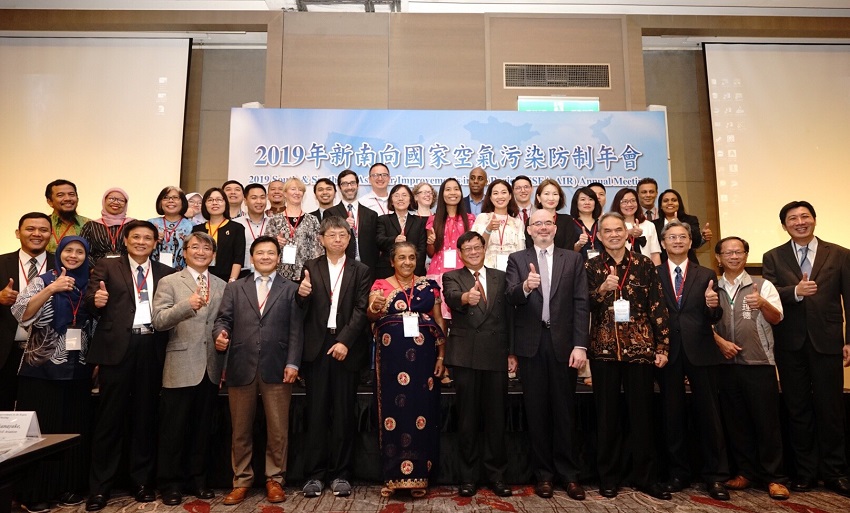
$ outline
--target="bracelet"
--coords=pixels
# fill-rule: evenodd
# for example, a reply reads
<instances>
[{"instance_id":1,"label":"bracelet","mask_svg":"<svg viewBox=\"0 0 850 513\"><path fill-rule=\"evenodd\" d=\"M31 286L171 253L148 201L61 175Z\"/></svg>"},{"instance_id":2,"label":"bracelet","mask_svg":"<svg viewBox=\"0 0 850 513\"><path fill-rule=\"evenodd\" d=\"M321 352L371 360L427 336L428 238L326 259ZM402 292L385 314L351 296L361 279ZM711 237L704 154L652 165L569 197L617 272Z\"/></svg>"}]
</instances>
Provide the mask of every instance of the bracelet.
<instances>
[{"instance_id":1,"label":"bracelet","mask_svg":"<svg viewBox=\"0 0 850 513\"><path fill-rule=\"evenodd\" d=\"M440 356L439 357L438 355L437 360L444 360L444 357Z\"/></svg>"},{"instance_id":2,"label":"bracelet","mask_svg":"<svg viewBox=\"0 0 850 513\"><path fill-rule=\"evenodd\" d=\"M489 235L490 234L493 232L488 228L485 228L484 233Z\"/></svg>"}]
</instances>

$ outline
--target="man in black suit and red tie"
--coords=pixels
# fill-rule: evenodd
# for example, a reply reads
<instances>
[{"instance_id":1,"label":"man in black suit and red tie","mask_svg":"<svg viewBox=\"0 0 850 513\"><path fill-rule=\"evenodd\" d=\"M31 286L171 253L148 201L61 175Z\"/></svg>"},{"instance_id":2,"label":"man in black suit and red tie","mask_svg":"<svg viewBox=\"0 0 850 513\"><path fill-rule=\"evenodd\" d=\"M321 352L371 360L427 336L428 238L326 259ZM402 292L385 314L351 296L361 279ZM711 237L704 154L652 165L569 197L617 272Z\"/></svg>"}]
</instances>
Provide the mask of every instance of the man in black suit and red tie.
<instances>
[{"instance_id":1,"label":"man in black suit and red tie","mask_svg":"<svg viewBox=\"0 0 850 513\"><path fill-rule=\"evenodd\" d=\"M784 400L789 412L790 433L797 475L791 484L791 491L804 492L816 488L818 478L823 479L826 487L846 497L850 497L850 481L846 456L845 423L843 396L843 367L850 367L850 324L845 324L843 312L850 311L850 250L815 237L816 215L814 207L808 201L792 201L781 208L779 216L783 229L790 235L791 240L765 253L763 259L763 277L777 286L785 316L773 329L776 343L775 356Z\"/></svg>"},{"instance_id":2,"label":"man in black suit and red tie","mask_svg":"<svg viewBox=\"0 0 850 513\"><path fill-rule=\"evenodd\" d=\"M355 435L357 431L355 408L359 371L367 365L370 341L366 312L369 291L372 284L372 269L346 256L345 251L351 240L350 227L344 219L336 216L328 216L320 224L319 238L327 254L306 262L296 300L306 312L304 323L304 343L301 371L306 383L306 409L305 474L308 480L303 488L304 497L313 498L321 495L327 482L334 496L346 497L350 495Z\"/></svg>"},{"instance_id":3,"label":"man in black suit and red tie","mask_svg":"<svg viewBox=\"0 0 850 513\"><path fill-rule=\"evenodd\" d=\"M523 397L527 416L532 453L531 458L533 471L537 481L536 494L545 499L553 496L553 480L559 477L571 498L582 501L586 495L580 484L574 432L577 370L585 364L588 340L589 314L587 278L581 254L554 247L554 239L557 227L546 210L538 210L531 215L527 229L533 241L532 248L510 254L506 271L508 302L515 306L514 329L514 344L511 349L509 371L518 366L523 385Z\"/></svg>"},{"instance_id":4,"label":"man in black suit and red tie","mask_svg":"<svg viewBox=\"0 0 850 513\"><path fill-rule=\"evenodd\" d=\"M358 178L355 172L347 169L339 173L337 183L339 187L342 201L324 212L326 217L332 215L345 218L352 231L352 239L346 251L347 256L365 264L371 268L375 267L378 261L379 250L376 240L378 215L375 211L360 203L357 198L359 187Z\"/></svg>"}]
</instances>

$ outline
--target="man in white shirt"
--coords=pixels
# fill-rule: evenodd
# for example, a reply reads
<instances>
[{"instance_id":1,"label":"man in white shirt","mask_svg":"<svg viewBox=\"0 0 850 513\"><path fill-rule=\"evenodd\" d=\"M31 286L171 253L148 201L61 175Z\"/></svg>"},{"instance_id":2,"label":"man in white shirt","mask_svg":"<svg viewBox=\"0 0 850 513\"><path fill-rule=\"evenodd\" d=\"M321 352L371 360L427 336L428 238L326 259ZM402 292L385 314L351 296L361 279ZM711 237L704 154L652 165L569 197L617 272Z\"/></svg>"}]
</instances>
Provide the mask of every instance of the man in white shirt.
<instances>
[{"instance_id":1,"label":"man in white shirt","mask_svg":"<svg viewBox=\"0 0 850 513\"><path fill-rule=\"evenodd\" d=\"M378 248L376 240L378 214L372 209L364 207L363 200L368 201L369 195L365 195L358 201L357 197L359 186L357 175L351 170L346 169L339 173L337 181L342 199L340 203L328 209L325 215L332 215L345 218L352 231L352 237L346 252L347 256L361 262L374 269L378 260Z\"/></svg>"},{"instance_id":2,"label":"man in white shirt","mask_svg":"<svg viewBox=\"0 0 850 513\"><path fill-rule=\"evenodd\" d=\"M250 249L252 244L259 236L263 235L269 218L265 213L265 209L267 202L267 197L265 189L263 185L256 183L252 183L247 186L244 191L245 203L247 207L247 215L233 220L245 227L245 249L244 262L251 266ZM245 267L240 275L245 276L253 272L253 267Z\"/></svg>"},{"instance_id":3,"label":"man in white shirt","mask_svg":"<svg viewBox=\"0 0 850 513\"><path fill-rule=\"evenodd\" d=\"M519 175L513 179L511 183L512 187L513 195L519 209L519 217L525 224L534 211L532 198L533 188L530 178L524 175Z\"/></svg>"},{"instance_id":4,"label":"man in white shirt","mask_svg":"<svg viewBox=\"0 0 850 513\"><path fill-rule=\"evenodd\" d=\"M371 191L360 198L360 203L365 206L371 209L378 215L384 215L388 213L388 202L389 198L388 187L390 183L390 175L387 166L382 163L374 163L369 170L369 180L371 187Z\"/></svg>"}]
</instances>

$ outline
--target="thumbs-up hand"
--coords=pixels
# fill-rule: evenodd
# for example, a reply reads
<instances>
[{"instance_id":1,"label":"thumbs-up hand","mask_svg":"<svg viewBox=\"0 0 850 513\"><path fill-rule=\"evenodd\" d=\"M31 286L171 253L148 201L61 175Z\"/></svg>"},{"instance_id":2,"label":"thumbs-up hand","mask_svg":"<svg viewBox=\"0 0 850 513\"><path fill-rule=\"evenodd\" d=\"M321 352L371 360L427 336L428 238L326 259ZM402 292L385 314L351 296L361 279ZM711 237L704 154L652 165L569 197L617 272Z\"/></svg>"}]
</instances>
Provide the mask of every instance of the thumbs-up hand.
<instances>
[{"instance_id":1,"label":"thumbs-up hand","mask_svg":"<svg viewBox=\"0 0 850 513\"><path fill-rule=\"evenodd\" d=\"M312 288L310 276L309 271L305 269L304 272L304 277L301 282L299 286L298 292L299 296L303 297L307 297L312 293Z\"/></svg>"},{"instance_id":2,"label":"thumbs-up hand","mask_svg":"<svg viewBox=\"0 0 850 513\"><path fill-rule=\"evenodd\" d=\"M386 299L383 294L383 291L379 289L371 294L369 310L373 313L377 313L383 310L386 304Z\"/></svg>"},{"instance_id":3,"label":"thumbs-up hand","mask_svg":"<svg viewBox=\"0 0 850 513\"><path fill-rule=\"evenodd\" d=\"M809 278L808 273L803 273L801 281L798 284L795 289L795 293L797 296L806 297L814 295L817 291L817 285L815 281L810 281Z\"/></svg>"},{"instance_id":4,"label":"thumbs-up hand","mask_svg":"<svg viewBox=\"0 0 850 513\"><path fill-rule=\"evenodd\" d=\"M495 213L491 213L490 216L487 228L487 232L491 232L499 230L501 223L497 217Z\"/></svg>"},{"instance_id":5,"label":"thumbs-up hand","mask_svg":"<svg viewBox=\"0 0 850 513\"><path fill-rule=\"evenodd\" d=\"M578 248L582 247L588 242L589 238L586 232L583 230L575 246Z\"/></svg>"},{"instance_id":6,"label":"thumbs-up hand","mask_svg":"<svg viewBox=\"0 0 850 513\"><path fill-rule=\"evenodd\" d=\"M73 277L67 276L67 272L66 268L62 267L62 271L60 275L54 281L50 288L52 293L69 291L73 289L75 281Z\"/></svg>"},{"instance_id":7,"label":"thumbs-up hand","mask_svg":"<svg viewBox=\"0 0 850 513\"><path fill-rule=\"evenodd\" d=\"M709 222L706 222L702 230L701 231L702 238L704 239L706 243L710 242L713 236L713 234L709 226Z\"/></svg>"},{"instance_id":8,"label":"thumbs-up hand","mask_svg":"<svg viewBox=\"0 0 850 513\"><path fill-rule=\"evenodd\" d=\"M199 284L195 291L188 299L188 301L192 310L197 311L201 308L206 305L206 301L201 292L201 288Z\"/></svg>"},{"instance_id":9,"label":"thumbs-up hand","mask_svg":"<svg viewBox=\"0 0 850 513\"><path fill-rule=\"evenodd\" d=\"M710 280L707 287L705 291L705 297L706 305L710 308L715 308L719 306L719 297L718 293L714 289L714 281Z\"/></svg>"},{"instance_id":10,"label":"thumbs-up hand","mask_svg":"<svg viewBox=\"0 0 850 513\"><path fill-rule=\"evenodd\" d=\"M477 283L466 293L467 297L467 303L471 306L476 306L481 300L481 294Z\"/></svg>"},{"instance_id":11,"label":"thumbs-up hand","mask_svg":"<svg viewBox=\"0 0 850 513\"><path fill-rule=\"evenodd\" d=\"M97 308L101 308L105 307L108 301L109 294L103 281L100 281L98 290L95 292L94 299L94 304Z\"/></svg>"},{"instance_id":12,"label":"thumbs-up hand","mask_svg":"<svg viewBox=\"0 0 850 513\"><path fill-rule=\"evenodd\" d=\"M602 283L599 288L599 292L605 292L617 290L619 286L619 279L617 275L617 269L613 266L609 266L609 272L606 278Z\"/></svg>"},{"instance_id":13,"label":"thumbs-up hand","mask_svg":"<svg viewBox=\"0 0 850 513\"><path fill-rule=\"evenodd\" d=\"M230 341L229 336L227 330L222 330L216 338L215 341L215 347L217 351L223 351L227 350Z\"/></svg>"},{"instance_id":14,"label":"thumbs-up hand","mask_svg":"<svg viewBox=\"0 0 850 513\"><path fill-rule=\"evenodd\" d=\"M13 290L14 284L14 279L10 278L8 283L6 287L0 290L0 304L6 306L10 306L14 304L18 295L18 291Z\"/></svg>"},{"instance_id":15,"label":"thumbs-up hand","mask_svg":"<svg viewBox=\"0 0 850 513\"><path fill-rule=\"evenodd\" d=\"M636 224L633 224L632 228L628 230L629 235L632 237L637 238L642 236L643 234L643 230L641 229L639 224L635 223Z\"/></svg>"},{"instance_id":16,"label":"thumbs-up hand","mask_svg":"<svg viewBox=\"0 0 850 513\"><path fill-rule=\"evenodd\" d=\"M355 229L356 227L355 219L354 218L353 211L349 211L346 217L346 220L350 227L350 228Z\"/></svg>"},{"instance_id":17,"label":"thumbs-up hand","mask_svg":"<svg viewBox=\"0 0 850 513\"><path fill-rule=\"evenodd\" d=\"M427 232L427 238L426 242L428 245L432 245L436 242L436 237L435 233L433 229L428 229Z\"/></svg>"},{"instance_id":18,"label":"thumbs-up hand","mask_svg":"<svg viewBox=\"0 0 850 513\"><path fill-rule=\"evenodd\" d=\"M395 241L396 242L406 242L406 236L402 233L400 233L400 234L396 236Z\"/></svg>"},{"instance_id":19,"label":"thumbs-up hand","mask_svg":"<svg viewBox=\"0 0 850 513\"><path fill-rule=\"evenodd\" d=\"M755 310L760 309L762 305L764 300L760 293L758 288L754 282L753 284L751 293L745 296L746 303L750 309Z\"/></svg>"},{"instance_id":20,"label":"thumbs-up hand","mask_svg":"<svg viewBox=\"0 0 850 513\"><path fill-rule=\"evenodd\" d=\"M525 282L524 288L529 292L539 287L541 283L541 279L540 274L538 274L535 267L533 263L529 263L529 273Z\"/></svg>"}]
</instances>

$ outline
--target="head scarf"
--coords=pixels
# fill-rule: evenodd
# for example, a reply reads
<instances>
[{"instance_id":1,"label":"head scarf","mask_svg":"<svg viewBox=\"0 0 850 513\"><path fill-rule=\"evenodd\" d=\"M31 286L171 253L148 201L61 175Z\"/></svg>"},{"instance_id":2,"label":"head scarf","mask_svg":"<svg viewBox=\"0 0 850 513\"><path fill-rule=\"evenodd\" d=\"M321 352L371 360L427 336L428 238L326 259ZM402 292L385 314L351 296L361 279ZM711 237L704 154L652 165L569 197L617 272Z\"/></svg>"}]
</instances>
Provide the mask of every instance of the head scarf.
<instances>
[{"instance_id":1,"label":"head scarf","mask_svg":"<svg viewBox=\"0 0 850 513\"><path fill-rule=\"evenodd\" d=\"M75 269L66 269L66 275L75 278L75 288L70 291L56 292L52 297L54 314L51 325L57 333L64 334L74 321L74 309L78 308L76 315L76 326L83 326L88 321L90 316L84 305L81 305L81 298L85 292L89 278L89 266L90 248L87 240L78 236L67 236L62 238L55 253L55 269L40 276L44 283L45 287L51 284L61 273L64 265L61 261L61 254L67 245L73 242L78 242L84 247L85 255L80 266Z\"/></svg>"},{"instance_id":2,"label":"head scarf","mask_svg":"<svg viewBox=\"0 0 850 513\"><path fill-rule=\"evenodd\" d=\"M123 196L125 200L123 211L118 214L112 214L108 212L104 206L101 211L102 215L100 222L107 226L117 226L133 219L126 216L129 198L126 192L120 188L114 187L107 190L104 194L102 200L102 204L106 204L106 199L111 192L118 192Z\"/></svg>"}]
</instances>

